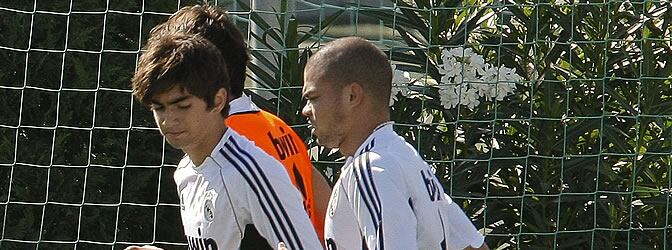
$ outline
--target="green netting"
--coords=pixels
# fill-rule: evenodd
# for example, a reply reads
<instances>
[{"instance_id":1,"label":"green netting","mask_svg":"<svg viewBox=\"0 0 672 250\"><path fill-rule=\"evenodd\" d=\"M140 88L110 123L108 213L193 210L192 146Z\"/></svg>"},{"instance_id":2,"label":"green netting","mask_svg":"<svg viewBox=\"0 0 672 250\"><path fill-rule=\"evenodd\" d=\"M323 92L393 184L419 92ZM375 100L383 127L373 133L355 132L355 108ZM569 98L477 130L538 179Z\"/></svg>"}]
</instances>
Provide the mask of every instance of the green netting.
<instances>
[{"instance_id":1,"label":"green netting","mask_svg":"<svg viewBox=\"0 0 672 250\"><path fill-rule=\"evenodd\" d=\"M340 36L361 35L384 49L395 66L393 117L396 129L433 165L447 192L461 205L477 227L485 233L490 248L589 248L668 249L672 244L672 96L672 5L669 1L561 1L537 2L515 1L324 1L286 1L222 1L217 4L228 7L242 31L246 33L255 60L251 63L248 93L264 108L278 114L299 132L311 149L316 164L333 183L343 159L337 153L317 147L306 127L306 119L300 116L302 72L307 57L322 44ZM167 145L155 127L150 113L131 98L129 82L150 29L181 7L197 1L35 1L3 0L0 6L0 249L122 248L130 244L153 244L168 248L185 247L172 173L181 154Z\"/></svg>"}]
</instances>

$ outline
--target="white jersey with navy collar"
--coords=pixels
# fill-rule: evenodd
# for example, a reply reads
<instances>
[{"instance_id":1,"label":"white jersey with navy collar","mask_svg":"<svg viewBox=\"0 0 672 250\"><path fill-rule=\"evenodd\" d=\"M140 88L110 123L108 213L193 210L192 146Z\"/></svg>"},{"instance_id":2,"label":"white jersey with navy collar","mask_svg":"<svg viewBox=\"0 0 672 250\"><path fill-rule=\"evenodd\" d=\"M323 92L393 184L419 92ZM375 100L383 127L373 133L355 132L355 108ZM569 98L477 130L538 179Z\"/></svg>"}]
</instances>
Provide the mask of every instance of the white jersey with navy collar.
<instances>
[{"instance_id":1,"label":"white jersey with navy collar","mask_svg":"<svg viewBox=\"0 0 672 250\"><path fill-rule=\"evenodd\" d=\"M282 165L251 142L231 129L227 130L216 147L200 166L195 166L188 156L182 159L174 175L180 199L181 215L189 249L238 249L246 226L253 223L261 235L266 238L271 246L277 246L279 242L283 242L291 249L322 249L321 245L304 209L301 195L292 184Z\"/></svg>"},{"instance_id":2,"label":"white jersey with navy collar","mask_svg":"<svg viewBox=\"0 0 672 250\"><path fill-rule=\"evenodd\" d=\"M461 209L445 194L441 185L426 162L420 157L416 150L393 131L393 124L389 122L382 125L369 136L356 152L353 157L349 157L332 192L325 222L325 239L327 248L340 250L363 249L462 249L468 246L479 247L483 244L484 239Z\"/></svg>"}]
</instances>

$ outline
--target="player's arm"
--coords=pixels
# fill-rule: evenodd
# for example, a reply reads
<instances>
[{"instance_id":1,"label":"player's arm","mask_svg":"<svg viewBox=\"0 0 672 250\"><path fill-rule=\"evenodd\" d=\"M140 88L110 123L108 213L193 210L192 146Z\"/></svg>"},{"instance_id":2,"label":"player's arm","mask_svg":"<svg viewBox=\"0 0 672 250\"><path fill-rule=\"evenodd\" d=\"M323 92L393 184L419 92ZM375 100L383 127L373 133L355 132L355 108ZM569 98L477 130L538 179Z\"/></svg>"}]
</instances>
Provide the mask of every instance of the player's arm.
<instances>
[{"instance_id":1,"label":"player's arm","mask_svg":"<svg viewBox=\"0 0 672 250\"><path fill-rule=\"evenodd\" d=\"M313 166L312 175L313 197L314 204L316 208L316 215L318 220L323 222L324 221L328 205L332 190L325 178L318 169Z\"/></svg>"},{"instance_id":2,"label":"player's arm","mask_svg":"<svg viewBox=\"0 0 672 250\"><path fill-rule=\"evenodd\" d=\"M449 225L447 228L447 243L449 249L489 249L484 240L484 238L464 212L447 194L443 194L444 199L440 201L444 203L440 211L443 217L448 219L445 220Z\"/></svg>"},{"instance_id":3,"label":"player's arm","mask_svg":"<svg viewBox=\"0 0 672 250\"><path fill-rule=\"evenodd\" d=\"M323 249L319 241L308 216L304 209L302 196L299 192L292 184L287 173L281 165L275 161L266 161L266 166L262 166L258 176L261 187L256 190L252 190L252 192L258 192L261 196L252 195L247 199L252 221L255 226L261 235L266 238L271 246L277 246L280 242L284 242L288 249Z\"/></svg>"},{"instance_id":4,"label":"player's arm","mask_svg":"<svg viewBox=\"0 0 672 250\"><path fill-rule=\"evenodd\" d=\"M374 158L378 156L366 153L353 161L353 182L347 188L348 195L359 224L361 233L368 249L382 249L386 248L403 249L417 249L416 234L416 218L408 202L408 198L402 190L403 186L398 174L393 171L386 171L382 168L376 167L376 163L370 156Z\"/></svg>"}]
</instances>

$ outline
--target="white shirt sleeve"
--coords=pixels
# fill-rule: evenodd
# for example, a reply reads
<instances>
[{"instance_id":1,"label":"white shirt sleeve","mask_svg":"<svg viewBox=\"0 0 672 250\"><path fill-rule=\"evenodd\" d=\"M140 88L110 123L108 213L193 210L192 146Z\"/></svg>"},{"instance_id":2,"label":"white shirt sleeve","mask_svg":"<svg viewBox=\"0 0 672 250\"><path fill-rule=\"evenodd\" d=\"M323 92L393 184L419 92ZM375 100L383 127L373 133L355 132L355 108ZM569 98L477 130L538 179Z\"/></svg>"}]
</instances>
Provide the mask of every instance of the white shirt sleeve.
<instances>
[{"instance_id":1,"label":"white shirt sleeve","mask_svg":"<svg viewBox=\"0 0 672 250\"><path fill-rule=\"evenodd\" d=\"M459 206L453 202L451 198L446 194L444 194L444 199L440 202L444 202L441 207L441 212L442 216L446 221L446 233L448 249L463 249L469 246L476 248L480 247L484 242L484 237L478 231L470 220Z\"/></svg>"},{"instance_id":2,"label":"white shirt sleeve","mask_svg":"<svg viewBox=\"0 0 672 250\"><path fill-rule=\"evenodd\" d=\"M388 171L380 167L373 166L370 157L375 155L366 153L354 159L352 171L346 190L356 217L363 240L369 249L417 249L416 230L416 218L408 203L408 198L403 190L404 186L402 180L397 180L399 175L392 170Z\"/></svg>"}]
</instances>

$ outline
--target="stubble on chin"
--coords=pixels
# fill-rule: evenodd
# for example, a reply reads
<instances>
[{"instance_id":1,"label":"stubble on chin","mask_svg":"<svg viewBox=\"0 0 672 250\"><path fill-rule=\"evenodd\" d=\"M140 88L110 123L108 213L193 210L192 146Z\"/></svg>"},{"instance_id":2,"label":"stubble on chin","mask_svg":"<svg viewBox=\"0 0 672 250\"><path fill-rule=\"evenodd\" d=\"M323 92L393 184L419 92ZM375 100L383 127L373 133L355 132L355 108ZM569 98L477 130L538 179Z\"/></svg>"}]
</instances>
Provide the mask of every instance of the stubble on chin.
<instances>
[{"instance_id":1,"label":"stubble on chin","mask_svg":"<svg viewBox=\"0 0 672 250\"><path fill-rule=\"evenodd\" d=\"M318 145L331 149L338 148L339 144L337 138L339 137L332 135L330 136L317 137L316 136Z\"/></svg>"}]
</instances>

